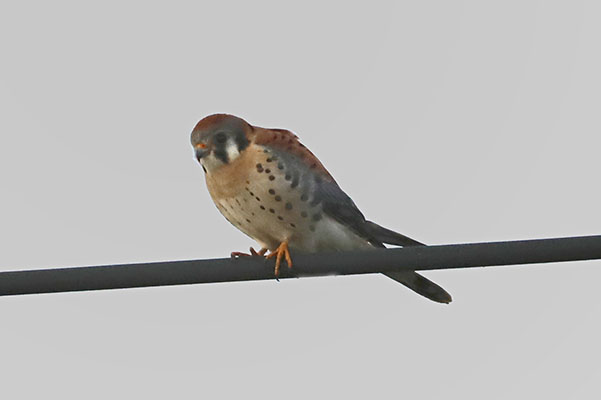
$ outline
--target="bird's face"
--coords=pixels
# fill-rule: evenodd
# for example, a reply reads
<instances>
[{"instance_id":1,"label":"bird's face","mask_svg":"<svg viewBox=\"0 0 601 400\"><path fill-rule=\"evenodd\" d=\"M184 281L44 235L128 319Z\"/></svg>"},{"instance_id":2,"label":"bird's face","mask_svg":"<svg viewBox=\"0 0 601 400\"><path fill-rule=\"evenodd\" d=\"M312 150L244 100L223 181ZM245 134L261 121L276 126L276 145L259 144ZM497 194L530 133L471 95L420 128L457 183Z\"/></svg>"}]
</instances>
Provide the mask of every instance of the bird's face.
<instances>
[{"instance_id":1,"label":"bird's face","mask_svg":"<svg viewBox=\"0 0 601 400\"><path fill-rule=\"evenodd\" d=\"M216 114L207 117L200 121L193 130L191 137L191 143L194 148L196 157L206 172L211 172L225 165L230 163L239 157L249 144L249 139L248 135L252 127L242 119L230 115L220 114Z\"/></svg>"}]
</instances>

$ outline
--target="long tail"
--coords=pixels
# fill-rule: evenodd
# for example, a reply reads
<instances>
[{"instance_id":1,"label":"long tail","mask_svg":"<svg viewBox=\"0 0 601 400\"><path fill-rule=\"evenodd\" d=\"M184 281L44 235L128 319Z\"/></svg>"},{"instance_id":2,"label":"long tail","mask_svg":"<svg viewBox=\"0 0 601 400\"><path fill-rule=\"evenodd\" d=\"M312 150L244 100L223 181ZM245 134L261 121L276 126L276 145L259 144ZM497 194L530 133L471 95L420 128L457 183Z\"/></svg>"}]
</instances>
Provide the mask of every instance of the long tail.
<instances>
[{"instance_id":1,"label":"long tail","mask_svg":"<svg viewBox=\"0 0 601 400\"><path fill-rule=\"evenodd\" d=\"M441 303L450 303L452 299L451 295L438 285L414 271L401 271L399 272L391 272L385 273L386 276L404 285L419 294L433 301ZM370 221L366 221L365 228L370 234L374 238L380 242L395 245L406 247L411 246L424 246L424 244L401 234L380 226Z\"/></svg>"}]
</instances>

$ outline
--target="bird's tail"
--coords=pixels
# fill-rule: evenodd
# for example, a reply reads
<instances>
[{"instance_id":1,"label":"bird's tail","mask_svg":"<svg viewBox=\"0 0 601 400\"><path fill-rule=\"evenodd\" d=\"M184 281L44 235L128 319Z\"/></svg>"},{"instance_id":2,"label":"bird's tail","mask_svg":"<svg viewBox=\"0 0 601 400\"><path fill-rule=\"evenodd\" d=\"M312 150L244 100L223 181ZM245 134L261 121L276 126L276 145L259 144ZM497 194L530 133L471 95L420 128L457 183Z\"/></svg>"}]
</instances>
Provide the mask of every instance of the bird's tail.
<instances>
[{"instance_id":1,"label":"bird's tail","mask_svg":"<svg viewBox=\"0 0 601 400\"><path fill-rule=\"evenodd\" d=\"M401 271L397 272L388 272L383 274L386 276L402 284L417 293L435 302L449 304L452 300L451 295L440 286L421 275L416 272L410 271Z\"/></svg>"},{"instance_id":2,"label":"bird's tail","mask_svg":"<svg viewBox=\"0 0 601 400\"><path fill-rule=\"evenodd\" d=\"M419 294L433 301L441 303L450 303L452 299L451 295L438 285L414 271L397 271L383 274L404 285ZM424 244L401 234L380 226L370 221L366 221L365 228L373 238L379 242L406 247L411 246L424 246Z\"/></svg>"}]
</instances>

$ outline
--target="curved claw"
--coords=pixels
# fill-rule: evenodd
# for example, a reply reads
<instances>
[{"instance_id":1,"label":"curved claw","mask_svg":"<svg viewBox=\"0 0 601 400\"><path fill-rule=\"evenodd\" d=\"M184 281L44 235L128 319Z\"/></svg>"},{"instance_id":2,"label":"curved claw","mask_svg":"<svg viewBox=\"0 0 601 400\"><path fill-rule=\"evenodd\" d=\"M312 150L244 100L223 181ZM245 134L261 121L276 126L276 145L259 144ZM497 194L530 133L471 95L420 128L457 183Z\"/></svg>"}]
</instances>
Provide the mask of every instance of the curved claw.
<instances>
[{"instance_id":1,"label":"curved claw","mask_svg":"<svg viewBox=\"0 0 601 400\"><path fill-rule=\"evenodd\" d=\"M282 242L275 251L272 252L265 257L268 259L276 257L275 267L274 272L276 278L279 276L280 266L282 258L284 257L288 265L288 269L292 267L292 261L288 247L288 242Z\"/></svg>"}]
</instances>

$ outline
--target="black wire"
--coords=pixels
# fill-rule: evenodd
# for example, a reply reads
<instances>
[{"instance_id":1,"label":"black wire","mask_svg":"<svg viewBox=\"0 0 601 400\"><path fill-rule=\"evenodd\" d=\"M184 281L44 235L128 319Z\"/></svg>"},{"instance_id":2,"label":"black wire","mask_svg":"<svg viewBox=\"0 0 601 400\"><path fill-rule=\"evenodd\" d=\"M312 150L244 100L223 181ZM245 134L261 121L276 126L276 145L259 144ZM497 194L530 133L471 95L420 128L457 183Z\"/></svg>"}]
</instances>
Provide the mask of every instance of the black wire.
<instances>
[{"instance_id":1,"label":"black wire","mask_svg":"<svg viewBox=\"0 0 601 400\"><path fill-rule=\"evenodd\" d=\"M294 277L361 274L406 270L427 270L493 266L601 259L601 236L592 236L518 241L414 247L331 253L292 254L294 266L290 271L284 262L279 279ZM0 296L26 294L94 290L188 284L273 279L273 261L256 257L245 257L238 259L213 259L69 268L0 272Z\"/></svg>"}]
</instances>

